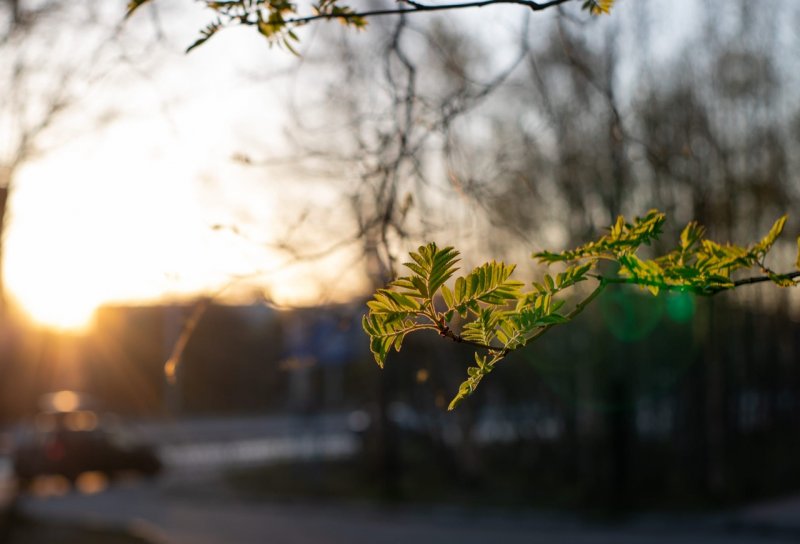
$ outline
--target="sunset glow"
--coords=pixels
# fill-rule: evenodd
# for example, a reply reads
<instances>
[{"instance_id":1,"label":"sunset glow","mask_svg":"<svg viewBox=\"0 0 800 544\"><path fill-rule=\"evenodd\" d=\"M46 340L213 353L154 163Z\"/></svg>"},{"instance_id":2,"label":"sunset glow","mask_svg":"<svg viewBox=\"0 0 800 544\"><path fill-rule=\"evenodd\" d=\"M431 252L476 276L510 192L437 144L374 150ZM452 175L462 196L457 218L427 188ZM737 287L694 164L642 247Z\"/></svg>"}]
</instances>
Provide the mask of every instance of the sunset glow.
<instances>
[{"instance_id":1,"label":"sunset glow","mask_svg":"<svg viewBox=\"0 0 800 544\"><path fill-rule=\"evenodd\" d=\"M177 150L167 157L146 149L154 158L144 161L127 153L131 133L110 131L103 140L73 145L25 168L12 198L12 220L8 229L5 269L10 296L32 320L54 329L80 331L90 325L94 311L105 303L156 303L224 292L221 300L242 300L241 294L261 290L265 299L280 305L303 305L338 300L357 294L364 286L358 268L348 267L353 255L335 255L321 263L286 264L288 259L229 229L213 228L219 224L237 224L236 205L232 213L228 197L259 208L259 223L253 231L270 235L272 201L268 195L253 187L232 185L229 193L216 193L214 188L204 191L202 177L215 168L197 160L192 149L182 154ZM169 138L151 140L152 147L169 146ZM228 156L215 157L223 165Z\"/></svg>"},{"instance_id":2,"label":"sunset glow","mask_svg":"<svg viewBox=\"0 0 800 544\"><path fill-rule=\"evenodd\" d=\"M242 83L241 66L228 60L224 44L249 52L248 60L262 59L268 48L259 37L231 33L220 38L221 48L204 48L187 56L179 55L151 65L145 78L138 72L121 70L95 84L42 139L42 152L31 155L16 173L10 195L3 263L8 299L29 318L45 327L74 331L88 328L97 308L105 304L160 304L223 293L219 301L236 303L263 298L278 305L306 305L342 300L364 290L364 281L351 253L346 251L316 263L294 263L291 255L270 250L270 244L297 233L291 230L301 212L299 201L307 205L321 193L304 186L291 170L279 174L233 160L234 155L281 153L285 144L280 129L285 112L274 98L279 88ZM270 68L295 62L290 56L271 58ZM241 104L219 111L223 95L227 104ZM182 21L192 34L196 27L191 20Z\"/></svg>"},{"instance_id":3,"label":"sunset glow","mask_svg":"<svg viewBox=\"0 0 800 544\"><path fill-rule=\"evenodd\" d=\"M254 267L254 260L229 233L212 231L216 210L201 204L195 184L198 167L196 162L180 154L143 161L126 153L126 144L131 135L111 132L102 144L95 141L72 146L26 168L12 197L12 218L7 239L6 277L11 296L33 320L45 325L61 329L81 329L89 323L96 308L104 303L155 300L218 289L233 275Z\"/></svg>"}]
</instances>

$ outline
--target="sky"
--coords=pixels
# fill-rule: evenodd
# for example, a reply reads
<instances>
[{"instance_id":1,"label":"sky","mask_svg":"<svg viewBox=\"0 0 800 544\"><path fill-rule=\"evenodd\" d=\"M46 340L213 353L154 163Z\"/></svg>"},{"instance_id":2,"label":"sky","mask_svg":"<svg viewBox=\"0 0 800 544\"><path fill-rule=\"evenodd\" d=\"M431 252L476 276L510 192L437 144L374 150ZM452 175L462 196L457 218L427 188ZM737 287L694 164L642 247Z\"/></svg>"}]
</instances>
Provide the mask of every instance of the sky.
<instances>
[{"instance_id":1,"label":"sky","mask_svg":"<svg viewBox=\"0 0 800 544\"><path fill-rule=\"evenodd\" d=\"M264 74L279 74L298 61L286 51L270 47L250 29L228 30L186 56L183 52L209 18L192 2L162 2L165 42L145 52L136 40L152 26L152 19L143 13L126 22L132 61L109 67L108 73L82 91L81 97L47 136L46 152L24 164L12 195L4 268L11 297L34 321L65 329L87 326L97 306L107 303L149 303L223 292L227 297L257 291L278 305L302 305L344 299L365 292L365 282L351 252L341 252L316 265L288 263L286 256L268 248L268 244L291 232L290 217L300 201L313 202L315 213L336 214L336 200L329 185L311 183L289 170L267 170L231 160L237 154L271 158L288 152L281 128L287 121L285 80ZM512 9L492 12L506 28L518 12ZM104 14L109 21L120 21L124 2ZM467 22L487 17L485 10L477 10L464 16ZM544 14L532 17L533 25L544 25ZM654 40L653 47L669 49L662 41ZM676 25L678 36L690 25Z\"/></svg>"},{"instance_id":2,"label":"sky","mask_svg":"<svg viewBox=\"0 0 800 544\"><path fill-rule=\"evenodd\" d=\"M343 274L347 280L337 293L330 293L332 278L302 265L287 266L287 258L263 245L285 230L275 212L277 190L287 197L287 173L277 176L257 167L243 165L231 159L236 153L280 154L283 116L278 95L252 79L252 72L279 69L295 60L286 52L268 48L264 41L248 32L228 32L187 56L182 52L206 19L186 17L178 28L169 30L168 42L151 52L161 59L143 58L141 66L112 67L109 74L87 91L47 136L46 151L23 166L11 197L10 222L6 235L5 275L11 297L34 321L65 329L86 326L96 306L106 303L146 303L224 292L227 297L258 290L278 305L300 305L349 297L360 290L357 274ZM343 266L349 256L343 255L326 270ZM249 51L231 60L231 50ZM149 25L146 19L129 24ZM102 122L105 113L111 113L110 121Z\"/></svg>"}]
</instances>

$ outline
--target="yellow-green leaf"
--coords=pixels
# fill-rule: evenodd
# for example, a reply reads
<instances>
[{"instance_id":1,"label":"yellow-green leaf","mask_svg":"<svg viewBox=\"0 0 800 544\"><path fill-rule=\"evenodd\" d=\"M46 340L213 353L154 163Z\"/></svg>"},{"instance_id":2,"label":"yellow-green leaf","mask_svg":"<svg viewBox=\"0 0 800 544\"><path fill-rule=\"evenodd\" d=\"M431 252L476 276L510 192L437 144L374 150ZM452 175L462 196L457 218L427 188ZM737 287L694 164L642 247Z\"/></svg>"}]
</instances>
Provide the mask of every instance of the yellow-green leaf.
<instances>
[{"instance_id":1,"label":"yellow-green leaf","mask_svg":"<svg viewBox=\"0 0 800 544\"><path fill-rule=\"evenodd\" d=\"M592 15L609 14L615 0L586 0L583 5L582 8L589 11Z\"/></svg>"},{"instance_id":2,"label":"yellow-green leaf","mask_svg":"<svg viewBox=\"0 0 800 544\"><path fill-rule=\"evenodd\" d=\"M781 287L792 287L797 284L791 279L783 275L780 275L769 272L768 275L769 278L772 282Z\"/></svg>"},{"instance_id":3,"label":"yellow-green leaf","mask_svg":"<svg viewBox=\"0 0 800 544\"><path fill-rule=\"evenodd\" d=\"M782 231L787 220L787 216L785 214L775 222L768 233L753 249L759 252L764 253L768 252Z\"/></svg>"},{"instance_id":4,"label":"yellow-green leaf","mask_svg":"<svg viewBox=\"0 0 800 544\"><path fill-rule=\"evenodd\" d=\"M798 254L797 259L795 265L798 270L800 270L800 237L798 237L797 242L798 250Z\"/></svg>"}]
</instances>

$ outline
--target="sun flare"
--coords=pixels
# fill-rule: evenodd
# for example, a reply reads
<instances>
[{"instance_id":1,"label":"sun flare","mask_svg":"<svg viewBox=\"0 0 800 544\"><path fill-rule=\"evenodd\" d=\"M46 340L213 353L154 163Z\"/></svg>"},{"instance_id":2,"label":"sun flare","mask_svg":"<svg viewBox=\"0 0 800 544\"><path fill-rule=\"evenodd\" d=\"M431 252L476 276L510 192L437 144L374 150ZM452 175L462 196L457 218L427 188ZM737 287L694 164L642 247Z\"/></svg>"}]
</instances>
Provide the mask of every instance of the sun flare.
<instances>
[{"instance_id":1,"label":"sun flare","mask_svg":"<svg viewBox=\"0 0 800 544\"><path fill-rule=\"evenodd\" d=\"M29 294L22 293L16 297L25 315L37 323L46 327L62 331L79 332L87 329L91 322L95 311L100 305L101 301L92 301L76 294L71 301L68 297L57 299L53 298L45 293L35 293Z\"/></svg>"},{"instance_id":2,"label":"sun flare","mask_svg":"<svg viewBox=\"0 0 800 544\"><path fill-rule=\"evenodd\" d=\"M51 151L19 170L11 196L3 262L7 291L22 312L44 326L64 330L81 330L90 325L96 308L105 304L154 303L212 294L236 280L239 292L264 290L265 299L278 305L306 305L345 300L364 290L361 268L352 264L358 252L332 254L320 261L289 265L291 257L267 248L269 235L285 233L296 195L305 196L307 192L288 192L285 182L277 195L275 181L229 160L238 143L232 138L228 148L204 136L210 131L207 119L191 109L179 111L181 129L167 131L160 116L131 118ZM243 235L214 225L242 225L249 234ZM225 290L226 301L242 301L233 288ZM196 107L207 112L209 104L200 101ZM323 205L324 191L313 192ZM226 129L223 124L216 131L224 135Z\"/></svg>"},{"instance_id":3,"label":"sun flare","mask_svg":"<svg viewBox=\"0 0 800 544\"><path fill-rule=\"evenodd\" d=\"M195 201L192 184L194 172L182 157L143 164L116 156L109 150L102 161L94 160L99 151L73 148L26 168L21 174L11 202L12 216L8 231L4 269L9 292L23 313L42 325L63 330L81 330L90 324L94 311L102 304L156 299L160 297L208 290L223 280L229 268L218 263L238 264L232 250L222 257L214 246L222 244L208 226L209 220Z\"/></svg>"},{"instance_id":4,"label":"sun flare","mask_svg":"<svg viewBox=\"0 0 800 544\"><path fill-rule=\"evenodd\" d=\"M9 293L23 313L45 327L79 332L90 327L95 310L104 304L151 303L214 293L234 282L223 294L231 300L248 288L263 289L265 298L277 304L304 305L329 302L356 294L363 287L358 267L346 266L353 255L333 255L319 262L284 268L285 256L273 254L231 232L212 228L222 214L220 205L198 195L198 171L193 159L177 154L140 162L110 150L72 148L26 168L12 197L4 270ZM259 209L266 229L270 223L270 202L266 196ZM237 282L233 278L246 277L254 270L273 271L265 275ZM104 160L92 160L99 154Z\"/></svg>"}]
</instances>

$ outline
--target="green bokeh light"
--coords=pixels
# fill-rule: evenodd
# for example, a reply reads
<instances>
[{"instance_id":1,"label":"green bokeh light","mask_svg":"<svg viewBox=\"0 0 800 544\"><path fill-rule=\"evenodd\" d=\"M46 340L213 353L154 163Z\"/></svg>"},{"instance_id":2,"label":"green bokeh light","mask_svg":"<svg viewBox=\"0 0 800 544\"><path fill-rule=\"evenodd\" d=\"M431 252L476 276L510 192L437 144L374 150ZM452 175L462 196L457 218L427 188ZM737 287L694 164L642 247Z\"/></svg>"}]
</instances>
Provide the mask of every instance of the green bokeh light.
<instances>
[{"instance_id":1,"label":"green bokeh light","mask_svg":"<svg viewBox=\"0 0 800 544\"><path fill-rule=\"evenodd\" d=\"M695 313L696 307L694 296L689 293L670 293L667 298L666 303L666 311L669 318L678 323L684 323L692 319Z\"/></svg>"},{"instance_id":2,"label":"green bokeh light","mask_svg":"<svg viewBox=\"0 0 800 544\"><path fill-rule=\"evenodd\" d=\"M656 407L662 397L670 395L676 384L698 360L698 351L703 345L704 333L693 325L699 302L692 293L664 292L654 297L648 292L626 286L622 288L609 287L588 311L569 326L555 329L539 343L536 349L522 350L515 355L528 361L550 390L566 405L587 410L591 413L605 413L617 411L637 411L638 402L653 402ZM621 386L623 395L618 394Z\"/></svg>"},{"instance_id":3,"label":"green bokeh light","mask_svg":"<svg viewBox=\"0 0 800 544\"><path fill-rule=\"evenodd\" d=\"M636 342L648 336L659 323L664 312L664 298L651 296L628 289L608 292L600 299L600 309L606 326L613 336L624 342Z\"/></svg>"}]
</instances>

